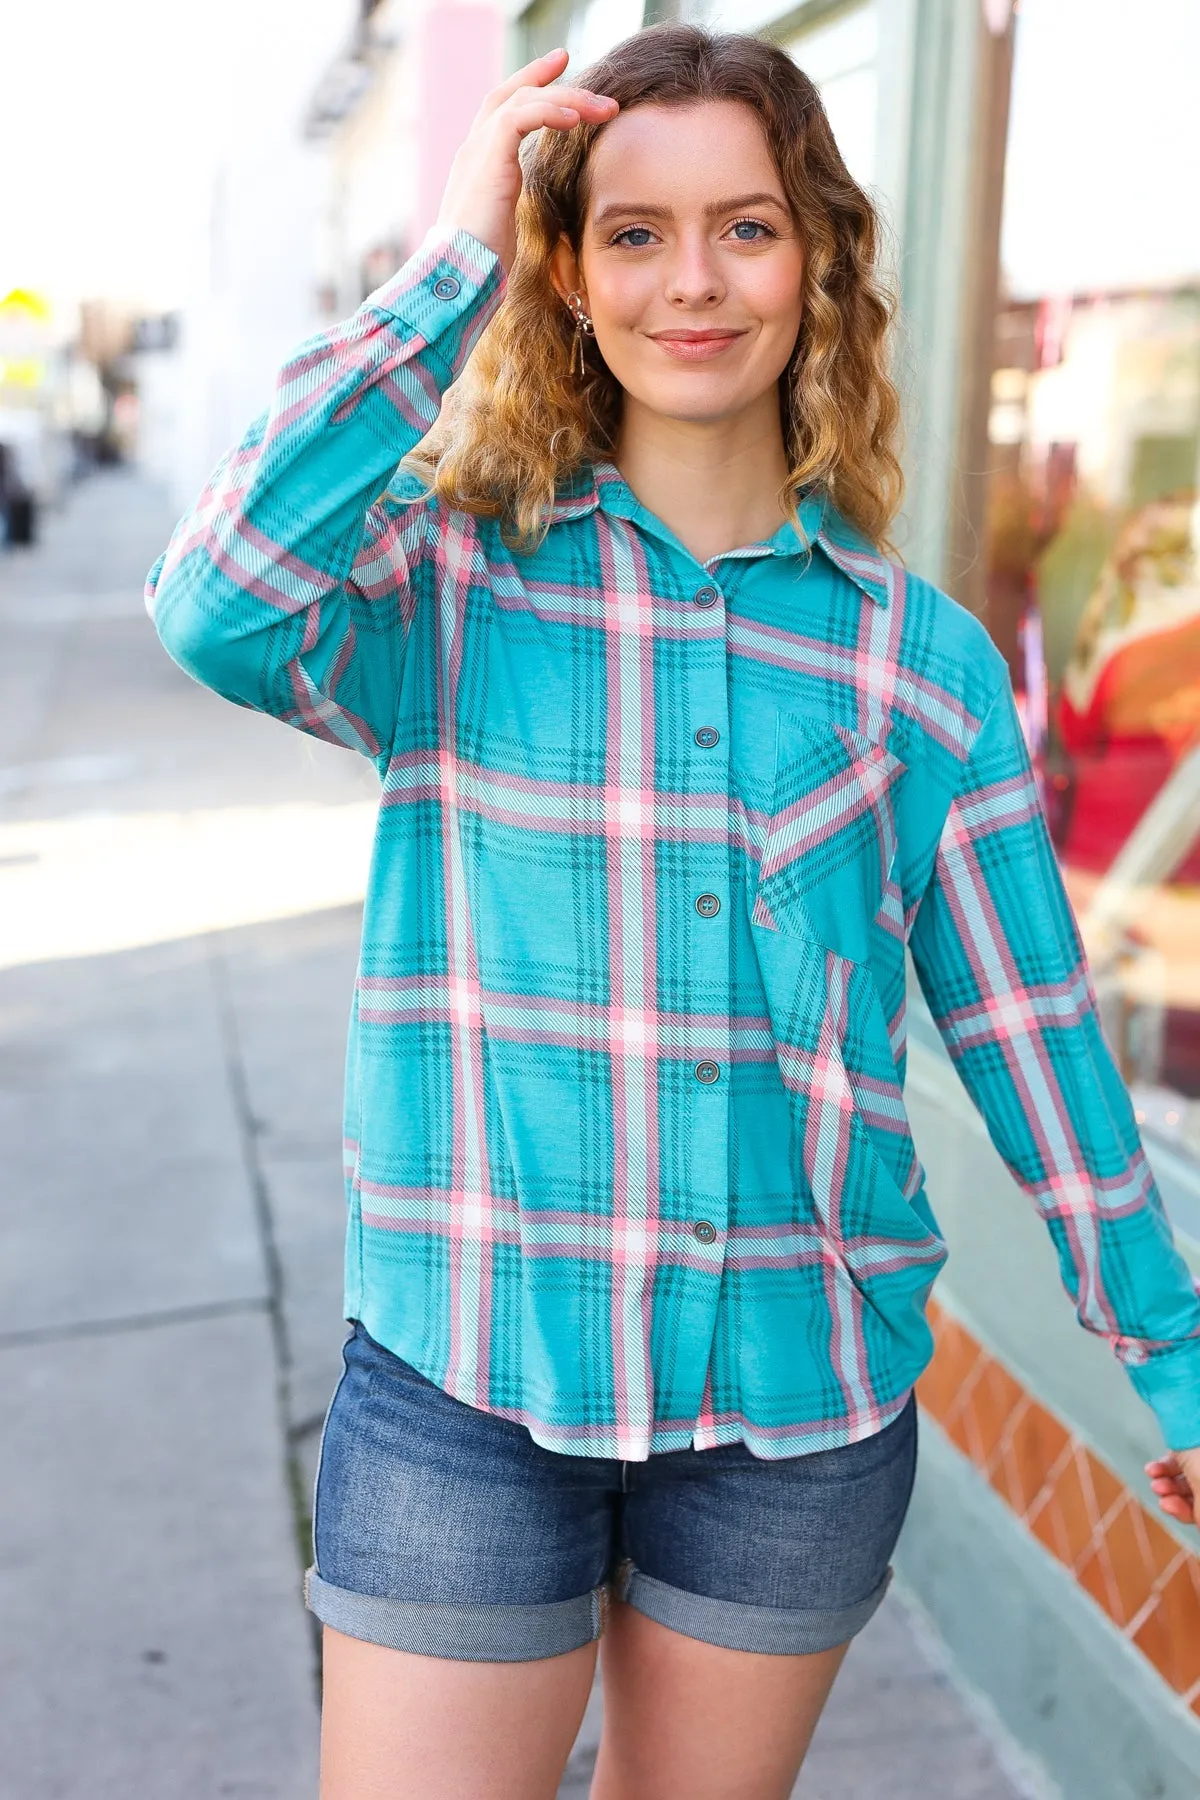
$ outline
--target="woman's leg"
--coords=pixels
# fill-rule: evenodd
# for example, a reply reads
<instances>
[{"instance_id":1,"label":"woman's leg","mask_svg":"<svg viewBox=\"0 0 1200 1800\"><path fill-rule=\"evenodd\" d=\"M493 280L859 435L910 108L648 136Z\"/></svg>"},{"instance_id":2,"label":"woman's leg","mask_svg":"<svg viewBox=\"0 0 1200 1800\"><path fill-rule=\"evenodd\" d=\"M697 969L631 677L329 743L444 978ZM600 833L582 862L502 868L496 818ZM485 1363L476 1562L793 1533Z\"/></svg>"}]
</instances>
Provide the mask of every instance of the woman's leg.
<instances>
[{"instance_id":1,"label":"woman's leg","mask_svg":"<svg viewBox=\"0 0 1200 1800\"><path fill-rule=\"evenodd\" d=\"M330 1407L322 1437L314 1506L314 1564L305 1583L309 1606L325 1627L321 1800L553 1800L588 1700L604 1611L603 1583L613 1544L612 1494L619 1490L620 1464L555 1454L536 1445L524 1427L453 1399L380 1344L358 1322L343 1348L345 1371Z\"/></svg>"},{"instance_id":2,"label":"woman's leg","mask_svg":"<svg viewBox=\"0 0 1200 1800\"><path fill-rule=\"evenodd\" d=\"M590 1800L778 1800L787 1800L848 1644L810 1655L775 1655L724 1649L672 1630L627 1604L613 1604L601 1651L605 1722Z\"/></svg>"},{"instance_id":3,"label":"woman's leg","mask_svg":"<svg viewBox=\"0 0 1200 1800\"><path fill-rule=\"evenodd\" d=\"M325 1625L320 1800L553 1800L586 1706L595 1667L596 1643L535 1661L497 1663L451 1660L390 1649L355 1639Z\"/></svg>"},{"instance_id":4,"label":"woman's leg","mask_svg":"<svg viewBox=\"0 0 1200 1800\"><path fill-rule=\"evenodd\" d=\"M849 1643L875 1612L888 1588L892 1555L911 1495L917 1450L917 1409L911 1397L898 1417L876 1435L850 1445L772 1461L755 1458L741 1443L702 1451L673 1452L627 1468L622 1520L624 1557L614 1579L617 1594L601 1649L606 1714L592 1800L787 1800Z\"/></svg>"}]
</instances>

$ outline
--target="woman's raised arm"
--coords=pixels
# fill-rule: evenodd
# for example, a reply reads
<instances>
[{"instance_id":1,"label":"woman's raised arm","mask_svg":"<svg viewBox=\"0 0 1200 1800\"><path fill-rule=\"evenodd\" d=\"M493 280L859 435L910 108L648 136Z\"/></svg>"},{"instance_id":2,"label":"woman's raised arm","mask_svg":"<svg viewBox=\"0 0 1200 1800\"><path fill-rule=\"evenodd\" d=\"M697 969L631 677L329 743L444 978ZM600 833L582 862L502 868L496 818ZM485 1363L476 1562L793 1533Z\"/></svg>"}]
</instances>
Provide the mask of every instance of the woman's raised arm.
<instances>
[{"instance_id":1,"label":"woman's raised arm","mask_svg":"<svg viewBox=\"0 0 1200 1800\"><path fill-rule=\"evenodd\" d=\"M147 604L166 649L185 670L226 697L375 758L385 755L393 737L405 649L416 600L416 576L427 549L432 516L422 497L388 492L401 458L421 441L438 416L444 391L461 372L479 336L501 301L515 249L515 208L522 184L518 148L528 132L608 118L616 105L578 89L544 90L566 64L559 50L530 64L487 96L452 167L438 220L413 256L346 321L302 344L279 372L271 405L220 464L194 507L183 517L146 583Z\"/></svg>"}]
</instances>

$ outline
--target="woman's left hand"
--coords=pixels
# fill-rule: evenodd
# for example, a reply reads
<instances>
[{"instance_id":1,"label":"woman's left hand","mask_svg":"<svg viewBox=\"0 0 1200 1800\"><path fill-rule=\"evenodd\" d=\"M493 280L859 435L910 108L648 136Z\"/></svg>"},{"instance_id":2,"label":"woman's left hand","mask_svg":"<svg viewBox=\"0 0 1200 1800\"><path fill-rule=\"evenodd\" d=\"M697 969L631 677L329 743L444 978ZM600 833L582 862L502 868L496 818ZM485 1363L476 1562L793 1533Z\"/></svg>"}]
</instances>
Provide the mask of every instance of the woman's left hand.
<instances>
[{"instance_id":1,"label":"woman's left hand","mask_svg":"<svg viewBox=\"0 0 1200 1800\"><path fill-rule=\"evenodd\" d=\"M1169 1451L1163 1458L1147 1463L1145 1467L1162 1511L1183 1522L1200 1524L1200 1446L1181 1451Z\"/></svg>"}]
</instances>

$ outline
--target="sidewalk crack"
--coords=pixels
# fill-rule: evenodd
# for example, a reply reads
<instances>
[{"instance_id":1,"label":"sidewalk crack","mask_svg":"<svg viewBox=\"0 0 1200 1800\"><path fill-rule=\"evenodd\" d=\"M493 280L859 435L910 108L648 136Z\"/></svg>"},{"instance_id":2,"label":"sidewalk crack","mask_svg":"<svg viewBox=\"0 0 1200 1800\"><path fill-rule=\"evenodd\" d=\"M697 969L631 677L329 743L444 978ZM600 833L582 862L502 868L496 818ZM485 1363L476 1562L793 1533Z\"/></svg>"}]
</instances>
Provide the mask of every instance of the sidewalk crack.
<instances>
[{"instance_id":1,"label":"sidewalk crack","mask_svg":"<svg viewBox=\"0 0 1200 1800\"><path fill-rule=\"evenodd\" d=\"M207 958L212 979L226 1076L237 1122L243 1162L254 1206L267 1285L266 1310L269 1316L276 1368L276 1396L284 1459L284 1472L292 1515L293 1539L301 1572L308 1565L311 1527L300 1452L300 1436L292 1428L292 1352L284 1305L284 1273L270 1190L259 1147L264 1127L253 1106L229 967L215 940L208 939ZM318 1624L312 1612L306 1612L314 1653L318 1706L320 1702L320 1640Z\"/></svg>"}]
</instances>

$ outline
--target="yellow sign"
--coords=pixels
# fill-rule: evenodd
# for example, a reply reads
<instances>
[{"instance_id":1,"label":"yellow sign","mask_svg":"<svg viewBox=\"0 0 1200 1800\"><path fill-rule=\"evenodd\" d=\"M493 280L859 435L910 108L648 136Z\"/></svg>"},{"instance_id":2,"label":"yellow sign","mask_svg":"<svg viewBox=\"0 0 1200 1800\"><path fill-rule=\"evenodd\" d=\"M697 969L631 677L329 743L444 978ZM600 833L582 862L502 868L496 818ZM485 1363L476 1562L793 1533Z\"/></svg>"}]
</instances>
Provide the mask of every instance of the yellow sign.
<instances>
[{"instance_id":1,"label":"yellow sign","mask_svg":"<svg viewBox=\"0 0 1200 1800\"><path fill-rule=\"evenodd\" d=\"M52 315L51 305L45 297L32 290L17 287L11 290L0 302L0 318L30 320L40 323L48 323Z\"/></svg>"},{"instance_id":2,"label":"yellow sign","mask_svg":"<svg viewBox=\"0 0 1200 1800\"><path fill-rule=\"evenodd\" d=\"M10 386L30 390L41 386L46 376L46 365L39 357L20 357L0 358L0 386Z\"/></svg>"}]
</instances>

